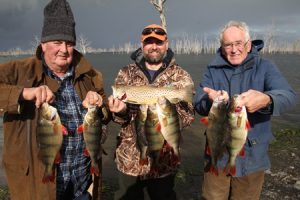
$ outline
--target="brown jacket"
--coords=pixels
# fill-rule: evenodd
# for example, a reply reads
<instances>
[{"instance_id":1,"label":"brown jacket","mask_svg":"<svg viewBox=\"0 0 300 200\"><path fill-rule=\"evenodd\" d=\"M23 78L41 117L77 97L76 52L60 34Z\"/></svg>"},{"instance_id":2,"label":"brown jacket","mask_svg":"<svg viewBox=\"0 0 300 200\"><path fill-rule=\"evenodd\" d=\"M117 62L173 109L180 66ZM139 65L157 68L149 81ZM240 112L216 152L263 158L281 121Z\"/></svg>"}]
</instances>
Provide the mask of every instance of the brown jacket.
<instances>
[{"instance_id":1,"label":"brown jacket","mask_svg":"<svg viewBox=\"0 0 300 200\"><path fill-rule=\"evenodd\" d=\"M45 75L43 71L41 56L41 48L39 45L36 56L20 60L8 62L0 65L0 115L4 115L3 119L4 131L3 163L5 170L11 199L16 200L52 200L56 198L56 183L44 184L41 182L44 172L44 166L38 158L38 148L36 138L37 112L34 102L28 101L19 102L19 97L24 87L34 87L42 85L47 85L53 93L59 89L59 82ZM105 100L105 106L107 101L104 93L103 86L102 74L92 68L91 64L78 52L74 51L73 62L76 67L74 81L74 87L82 101L89 90L98 92ZM97 194L100 188L94 188L94 199L97 199ZM99 184L98 180L94 179L94 186ZM109 117L103 120L108 124Z\"/></svg>"},{"instance_id":2,"label":"brown jacket","mask_svg":"<svg viewBox=\"0 0 300 200\"><path fill-rule=\"evenodd\" d=\"M135 110L129 107L129 111L125 116L120 116L113 114L114 121L122 125L119 135L119 139L118 146L116 150L116 162L118 170L128 175L135 176L139 176L142 178L156 178L165 176L175 172L178 166L178 165L171 165L170 154L166 153L159 164L156 167L156 173L150 173L153 166L150 161L147 165L139 165L140 155L140 151L137 144L135 132L135 120L136 114ZM137 50L132 57L136 62L135 64L131 64L125 67L120 70L115 81L115 85L131 85L136 86L147 85L151 85L159 87L167 86L171 85L178 88L184 88L188 86L194 86L193 80L189 74L179 66L175 62L173 54L169 48L167 56L164 61L163 67L157 72L156 77L153 81L150 81L145 70L143 62L144 62L141 58L141 51ZM176 109L180 118L181 123L183 127L189 126L194 119L194 111L191 103L180 102L176 104Z\"/></svg>"}]
</instances>

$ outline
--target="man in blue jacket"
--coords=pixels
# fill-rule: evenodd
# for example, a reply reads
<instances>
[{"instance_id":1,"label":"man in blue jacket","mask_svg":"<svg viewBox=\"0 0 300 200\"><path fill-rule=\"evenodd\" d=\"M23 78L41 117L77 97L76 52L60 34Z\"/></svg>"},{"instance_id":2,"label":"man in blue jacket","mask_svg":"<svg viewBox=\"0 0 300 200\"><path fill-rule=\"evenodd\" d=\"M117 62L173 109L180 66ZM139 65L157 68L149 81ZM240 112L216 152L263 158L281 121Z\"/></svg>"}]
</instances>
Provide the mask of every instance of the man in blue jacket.
<instances>
[{"instance_id":1,"label":"man in blue jacket","mask_svg":"<svg viewBox=\"0 0 300 200\"><path fill-rule=\"evenodd\" d=\"M236 94L241 94L242 99L239 106L245 106L247 110L248 119L251 125L244 148L245 150L245 157L238 156L236 160L236 175L232 176L224 173L223 170L226 165L228 158L227 152L218 160L217 167L219 171L217 176L210 172L205 172L202 188L202 198L215 200L224 199L259 199L264 179L264 171L270 168L270 163L268 155L268 149L269 143L273 136L271 132L271 115L277 116L288 109L292 108L296 103L296 94L274 64L268 60L262 58L258 55L258 51L262 48L262 44L252 45L248 27L244 22L230 21L224 27L220 34L220 42L221 46L214 59L208 66L203 78L198 88L194 100L194 105L197 112L201 115L208 115L211 106L214 99L221 96L226 99L231 97ZM211 159L206 154L206 159Z\"/></svg>"}]
</instances>

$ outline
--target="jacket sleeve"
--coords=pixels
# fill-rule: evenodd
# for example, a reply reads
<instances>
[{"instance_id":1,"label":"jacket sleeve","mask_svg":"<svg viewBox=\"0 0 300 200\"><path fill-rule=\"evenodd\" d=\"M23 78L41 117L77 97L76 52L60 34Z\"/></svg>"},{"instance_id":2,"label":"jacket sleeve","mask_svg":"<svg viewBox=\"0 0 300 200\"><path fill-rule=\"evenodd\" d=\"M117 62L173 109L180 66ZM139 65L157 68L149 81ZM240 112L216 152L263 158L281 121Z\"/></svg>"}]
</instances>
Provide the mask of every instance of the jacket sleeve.
<instances>
[{"instance_id":1,"label":"jacket sleeve","mask_svg":"<svg viewBox=\"0 0 300 200\"><path fill-rule=\"evenodd\" d=\"M265 93L271 96L271 97L273 101L273 114L274 116L278 116L284 112L288 110L290 110L296 105L297 101L297 97L294 90L291 87L287 81L276 66L272 63L270 61L264 60L263 60L261 64L262 66L266 67L267 73L266 71L265 84Z\"/></svg>"},{"instance_id":2,"label":"jacket sleeve","mask_svg":"<svg viewBox=\"0 0 300 200\"><path fill-rule=\"evenodd\" d=\"M19 114L21 112L20 109L19 98L22 92L24 87L21 85L17 84L18 82L18 76L19 76L17 68L17 62L14 61L6 63L0 65L0 115L4 114L6 112L15 114Z\"/></svg>"},{"instance_id":3,"label":"jacket sleeve","mask_svg":"<svg viewBox=\"0 0 300 200\"><path fill-rule=\"evenodd\" d=\"M213 86L211 75L208 69L204 74L202 80L199 84L196 89L196 95L194 96L193 103L195 109L198 114L205 116L207 116L209 112L210 108L212 104L207 94L203 91L203 87L215 88Z\"/></svg>"},{"instance_id":4,"label":"jacket sleeve","mask_svg":"<svg viewBox=\"0 0 300 200\"><path fill-rule=\"evenodd\" d=\"M93 82L96 92L101 95L101 96L103 100L103 104L99 112L102 118L102 122L107 125L112 118L111 114L108 107L108 100L106 95L104 91L103 78L101 72L100 72L96 70L96 75L93 79Z\"/></svg>"},{"instance_id":5,"label":"jacket sleeve","mask_svg":"<svg viewBox=\"0 0 300 200\"><path fill-rule=\"evenodd\" d=\"M195 116L194 109L192 102L191 103L187 103L187 102L182 101L178 103L177 102L176 107L181 122L182 128L192 125L191 124L194 120L194 114ZM178 77L182 77L178 81L180 84L182 88L191 87L194 94L194 83L191 77L187 72L183 70L183 71L176 73L182 75Z\"/></svg>"}]
</instances>

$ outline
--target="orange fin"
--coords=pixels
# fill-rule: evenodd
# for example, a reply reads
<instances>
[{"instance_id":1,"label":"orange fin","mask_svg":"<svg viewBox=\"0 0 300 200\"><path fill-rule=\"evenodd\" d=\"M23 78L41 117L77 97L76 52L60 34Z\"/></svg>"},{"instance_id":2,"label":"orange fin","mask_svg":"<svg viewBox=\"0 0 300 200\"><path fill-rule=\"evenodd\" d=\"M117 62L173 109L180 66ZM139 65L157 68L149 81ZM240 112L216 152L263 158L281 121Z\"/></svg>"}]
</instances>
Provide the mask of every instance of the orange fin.
<instances>
[{"instance_id":1,"label":"orange fin","mask_svg":"<svg viewBox=\"0 0 300 200\"><path fill-rule=\"evenodd\" d=\"M224 169L224 173L228 175L235 176L236 174L236 166L235 165L233 166L227 165Z\"/></svg>"},{"instance_id":2,"label":"orange fin","mask_svg":"<svg viewBox=\"0 0 300 200\"><path fill-rule=\"evenodd\" d=\"M239 153L239 156L244 157L245 155L245 148L243 147Z\"/></svg>"},{"instance_id":3,"label":"orange fin","mask_svg":"<svg viewBox=\"0 0 300 200\"><path fill-rule=\"evenodd\" d=\"M45 183L53 182L54 184L55 177L55 173L53 169L53 173L50 175L44 175L43 180L42 178L42 183L47 184Z\"/></svg>"},{"instance_id":4,"label":"orange fin","mask_svg":"<svg viewBox=\"0 0 300 200\"><path fill-rule=\"evenodd\" d=\"M84 130L84 128L83 124L81 125L77 128L77 132L78 134L82 134Z\"/></svg>"},{"instance_id":5,"label":"orange fin","mask_svg":"<svg viewBox=\"0 0 300 200\"><path fill-rule=\"evenodd\" d=\"M139 164L139 165L143 166L144 165L148 165L148 158L144 158L146 159L140 159Z\"/></svg>"},{"instance_id":6,"label":"orange fin","mask_svg":"<svg viewBox=\"0 0 300 200\"><path fill-rule=\"evenodd\" d=\"M62 128L62 131L63 135L68 135L68 131L66 127L62 125L61 124Z\"/></svg>"},{"instance_id":7,"label":"orange fin","mask_svg":"<svg viewBox=\"0 0 300 200\"><path fill-rule=\"evenodd\" d=\"M156 128L155 127L156 131L160 132L161 130L161 124L159 123L157 123Z\"/></svg>"},{"instance_id":8,"label":"orange fin","mask_svg":"<svg viewBox=\"0 0 300 200\"><path fill-rule=\"evenodd\" d=\"M211 151L208 145L206 145L205 152L206 155L211 155Z\"/></svg>"},{"instance_id":9,"label":"orange fin","mask_svg":"<svg viewBox=\"0 0 300 200\"><path fill-rule=\"evenodd\" d=\"M216 168L212 165L211 164L209 171L211 173L215 175L216 176L218 176L218 172L217 168Z\"/></svg>"},{"instance_id":10,"label":"orange fin","mask_svg":"<svg viewBox=\"0 0 300 200\"><path fill-rule=\"evenodd\" d=\"M208 117L204 117L200 119L200 122L205 125L208 125L209 122Z\"/></svg>"},{"instance_id":11,"label":"orange fin","mask_svg":"<svg viewBox=\"0 0 300 200\"><path fill-rule=\"evenodd\" d=\"M246 124L246 129L249 130L251 129L251 125L249 121L247 119Z\"/></svg>"},{"instance_id":12,"label":"orange fin","mask_svg":"<svg viewBox=\"0 0 300 200\"><path fill-rule=\"evenodd\" d=\"M58 153L55 158L54 162L55 164L59 164L61 161L61 157L60 153Z\"/></svg>"},{"instance_id":13,"label":"orange fin","mask_svg":"<svg viewBox=\"0 0 300 200\"><path fill-rule=\"evenodd\" d=\"M85 149L83 153L84 153L84 156L89 157L90 157L90 155L87 149Z\"/></svg>"},{"instance_id":14,"label":"orange fin","mask_svg":"<svg viewBox=\"0 0 300 200\"><path fill-rule=\"evenodd\" d=\"M99 169L97 167L91 166L90 171L91 174L96 174L94 175L99 176L100 172L99 174Z\"/></svg>"}]
</instances>

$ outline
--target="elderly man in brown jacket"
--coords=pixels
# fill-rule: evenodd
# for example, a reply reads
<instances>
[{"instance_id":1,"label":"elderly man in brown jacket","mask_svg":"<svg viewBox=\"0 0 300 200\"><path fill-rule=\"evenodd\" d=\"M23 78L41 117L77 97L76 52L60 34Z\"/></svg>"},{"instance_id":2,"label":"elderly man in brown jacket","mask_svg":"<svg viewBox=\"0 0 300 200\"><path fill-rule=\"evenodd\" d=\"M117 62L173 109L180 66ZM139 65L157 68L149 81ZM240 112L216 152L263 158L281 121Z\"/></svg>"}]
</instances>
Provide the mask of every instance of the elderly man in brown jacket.
<instances>
[{"instance_id":1,"label":"elderly man in brown jacket","mask_svg":"<svg viewBox=\"0 0 300 200\"><path fill-rule=\"evenodd\" d=\"M41 40L41 44L36 51L36 56L9 62L0 65L0 114L3 115L4 135L3 162L6 174L11 199L21 200L74 199L91 199L91 195L87 191L94 180L93 199L98 199L101 191L99 177L90 175L90 158L83 155L85 144L82 134L77 134L77 128L82 122L88 105L97 105L103 123L107 124L110 119L108 112L104 112L107 100L103 88L103 82L101 73L95 70L87 60L73 48L76 42L74 18L69 4L64 0L52 0L44 9L44 23ZM56 175L54 183L42 183L45 167L38 155L39 148L37 138L37 126L39 114L38 110L44 102L48 102L56 108L63 124L67 128L68 135L63 137L63 143L60 151L61 155L61 162L56 167Z\"/></svg>"}]
</instances>

